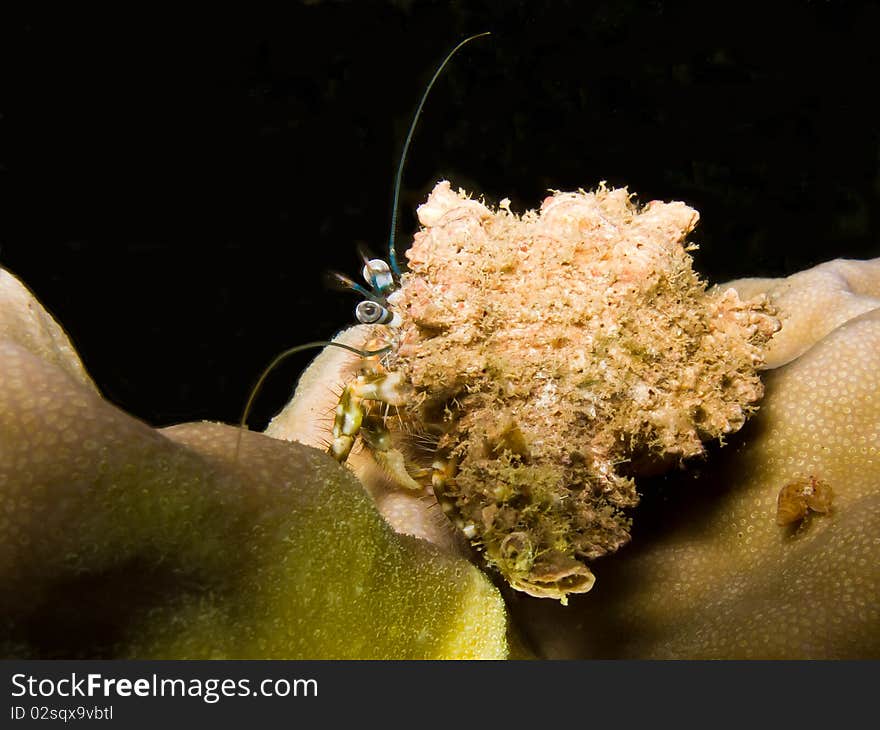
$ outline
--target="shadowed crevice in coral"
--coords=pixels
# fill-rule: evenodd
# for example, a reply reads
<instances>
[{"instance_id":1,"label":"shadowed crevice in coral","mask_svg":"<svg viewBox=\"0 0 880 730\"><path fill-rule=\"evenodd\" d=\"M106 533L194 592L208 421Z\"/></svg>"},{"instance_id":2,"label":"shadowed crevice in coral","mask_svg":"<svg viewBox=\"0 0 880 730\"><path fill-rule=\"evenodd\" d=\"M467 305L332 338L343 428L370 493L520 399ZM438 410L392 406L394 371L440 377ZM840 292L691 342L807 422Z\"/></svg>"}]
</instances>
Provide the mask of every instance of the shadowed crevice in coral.
<instances>
[{"instance_id":1,"label":"shadowed crevice in coral","mask_svg":"<svg viewBox=\"0 0 880 730\"><path fill-rule=\"evenodd\" d=\"M0 651L5 658L72 659L113 659L124 655L124 647L130 643L132 630L143 622L149 614L181 599L182 594L207 596L218 588L206 583L203 577L182 575L173 565L154 565L139 556L96 572L89 572L62 579L47 586L24 604L20 600L12 611L8 606L4 611L3 647Z\"/></svg>"}]
</instances>

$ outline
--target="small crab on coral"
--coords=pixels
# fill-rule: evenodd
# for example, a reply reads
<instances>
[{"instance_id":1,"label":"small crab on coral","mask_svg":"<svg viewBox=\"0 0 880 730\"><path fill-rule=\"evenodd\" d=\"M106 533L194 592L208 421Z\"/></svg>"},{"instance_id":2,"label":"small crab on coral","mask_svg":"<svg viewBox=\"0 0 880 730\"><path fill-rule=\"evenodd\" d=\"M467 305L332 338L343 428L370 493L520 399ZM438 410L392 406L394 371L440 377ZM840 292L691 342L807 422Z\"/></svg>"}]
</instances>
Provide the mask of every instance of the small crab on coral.
<instances>
[{"instance_id":1,"label":"small crab on coral","mask_svg":"<svg viewBox=\"0 0 880 730\"><path fill-rule=\"evenodd\" d=\"M811 475L807 477L801 477L784 485L780 490L777 500L777 507L776 521L779 526L800 525L810 512L823 514L831 511L833 500L833 490L831 486Z\"/></svg>"},{"instance_id":2,"label":"small crab on coral","mask_svg":"<svg viewBox=\"0 0 880 730\"><path fill-rule=\"evenodd\" d=\"M343 386L328 437L330 454L345 463L358 439L398 488L431 495L473 548L514 588L534 596L561 599L590 590L595 580L589 563L629 542L631 520L626 511L639 502L634 477L667 468L704 451L704 442L738 431L764 394L759 377L764 345L780 326L764 297L743 301L734 290L709 289L693 270L687 238L700 216L683 202L636 204L627 190L599 187L593 192L553 193L538 210L515 215L505 199L496 211L442 181L418 210L421 227L408 251L406 272L397 264L392 227L389 261L365 257L363 275L369 288L338 278L364 297L355 313L368 330L358 341L341 345L362 355L357 374Z\"/></svg>"}]
</instances>

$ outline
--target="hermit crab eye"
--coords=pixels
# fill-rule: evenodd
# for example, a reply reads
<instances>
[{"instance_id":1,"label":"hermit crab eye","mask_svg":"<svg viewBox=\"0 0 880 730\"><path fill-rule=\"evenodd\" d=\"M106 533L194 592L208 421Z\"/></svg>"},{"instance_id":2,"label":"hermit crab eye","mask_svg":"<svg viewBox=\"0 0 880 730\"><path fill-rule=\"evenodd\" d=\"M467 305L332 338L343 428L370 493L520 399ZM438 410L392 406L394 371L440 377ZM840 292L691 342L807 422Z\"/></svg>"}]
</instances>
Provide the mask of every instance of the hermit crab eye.
<instances>
[{"instance_id":1,"label":"hermit crab eye","mask_svg":"<svg viewBox=\"0 0 880 730\"><path fill-rule=\"evenodd\" d=\"M377 291L383 294L394 286L394 278L388 265L384 260L378 259L370 259L365 262L362 274L365 281Z\"/></svg>"},{"instance_id":2,"label":"hermit crab eye","mask_svg":"<svg viewBox=\"0 0 880 730\"><path fill-rule=\"evenodd\" d=\"M383 306L373 301L367 300L359 303L356 308L356 316L359 322L363 324L390 324L394 318L394 314Z\"/></svg>"}]
</instances>

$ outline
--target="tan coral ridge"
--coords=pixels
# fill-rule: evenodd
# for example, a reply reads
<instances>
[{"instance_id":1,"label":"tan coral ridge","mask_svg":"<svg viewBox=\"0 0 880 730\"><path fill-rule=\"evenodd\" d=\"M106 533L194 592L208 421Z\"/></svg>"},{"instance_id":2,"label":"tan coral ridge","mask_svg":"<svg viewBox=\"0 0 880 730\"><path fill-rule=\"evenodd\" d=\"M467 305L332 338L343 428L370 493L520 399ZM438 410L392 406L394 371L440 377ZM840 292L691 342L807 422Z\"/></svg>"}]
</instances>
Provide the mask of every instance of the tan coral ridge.
<instances>
[{"instance_id":1,"label":"tan coral ridge","mask_svg":"<svg viewBox=\"0 0 880 730\"><path fill-rule=\"evenodd\" d=\"M513 587L530 594L565 599L568 594L589 591L595 580L586 562L614 551L629 540L630 519L624 511L639 501L632 477L704 452L704 442L739 430L764 392L757 372L763 362L763 347L779 326L763 296L743 301L734 290L709 290L693 269L687 239L699 215L684 203L652 202L639 209L625 189L553 194L538 210L515 216L505 204L495 212L441 181L418 212L423 227L407 254L410 268L392 302L404 321L389 369L401 371L416 391L410 416L419 427L442 432L437 449L458 467L441 497L454 504L456 522Z\"/></svg>"}]
</instances>

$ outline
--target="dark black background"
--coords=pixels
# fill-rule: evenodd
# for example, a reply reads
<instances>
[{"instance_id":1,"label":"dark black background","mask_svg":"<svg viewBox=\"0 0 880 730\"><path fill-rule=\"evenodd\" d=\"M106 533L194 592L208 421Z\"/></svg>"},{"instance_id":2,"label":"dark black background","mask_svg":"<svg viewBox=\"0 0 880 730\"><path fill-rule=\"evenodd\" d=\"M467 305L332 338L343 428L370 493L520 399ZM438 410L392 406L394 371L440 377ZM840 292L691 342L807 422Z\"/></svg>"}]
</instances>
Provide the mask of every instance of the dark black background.
<instances>
[{"instance_id":1,"label":"dark black background","mask_svg":"<svg viewBox=\"0 0 880 730\"><path fill-rule=\"evenodd\" d=\"M830 258L876 256L880 250L880 186L877 99L880 11L875 3L826 2L702 3L630 2L412 2L290 2L282 15L246 9L186 16L158 11L18 16L2 22L0 262L22 278L68 330L93 377L111 400L155 425L200 418L236 421L251 384L272 355L299 342L328 337L351 321L355 298L323 288L322 273L328 267L357 274L356 242L384 249L396 161L416 102L439 60L461 37L487 29L495 34L464 48L435 87L413 145L402 192L401 239L414 229L413 209L443 176L495 203L507 195L519 211L539 204L547 189L590 188L601 180L628 187L641 199L682 199L701 211L696 267L712 282L748 275L782 276ZM256 412L255 427L282 404L308 354L274 377Z\"/></svg>"}]
</instances>

